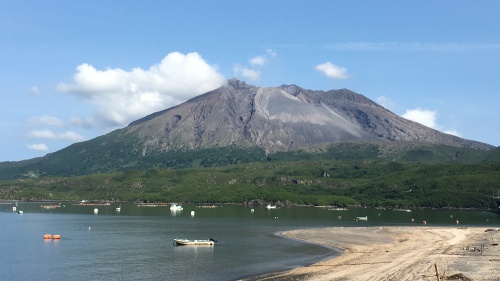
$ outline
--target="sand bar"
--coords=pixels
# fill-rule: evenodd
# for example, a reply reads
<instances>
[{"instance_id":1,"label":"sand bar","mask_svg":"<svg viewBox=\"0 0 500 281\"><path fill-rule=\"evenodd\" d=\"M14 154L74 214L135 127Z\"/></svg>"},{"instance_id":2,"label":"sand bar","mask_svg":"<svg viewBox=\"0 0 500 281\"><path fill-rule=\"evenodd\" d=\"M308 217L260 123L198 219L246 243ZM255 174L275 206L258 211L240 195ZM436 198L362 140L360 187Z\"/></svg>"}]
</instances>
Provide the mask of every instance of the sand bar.
<instances>
[{"instance_id":1,"label":"sand bar","mask_svg":"<svg viewBox=\"0 0 500 281\"><path fill-rule=\"evenodd\" d=\"M290 271L261 276L253 280L396 280L400 281L407 280L500 280L500 245L500 232L498 228L476 227L438 227L417 226L413 227L366 227L320 228L288 231L282 234L288 237L345 249L344 253L339 257L329 259L307 266L294 269Z\"/></svg>"}]
</instances>

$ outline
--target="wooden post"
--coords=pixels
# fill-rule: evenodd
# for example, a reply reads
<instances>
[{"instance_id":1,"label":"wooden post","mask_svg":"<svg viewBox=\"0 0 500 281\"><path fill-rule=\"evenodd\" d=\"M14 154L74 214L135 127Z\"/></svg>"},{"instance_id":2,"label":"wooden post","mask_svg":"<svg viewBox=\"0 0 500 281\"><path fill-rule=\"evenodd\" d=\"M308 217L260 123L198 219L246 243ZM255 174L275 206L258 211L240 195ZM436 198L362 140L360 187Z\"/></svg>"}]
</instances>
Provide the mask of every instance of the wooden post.
<instances>
[{"instance_id":1,"label":"wooden post","mask_svg":"<svg viewBox=\"0 0 500 281\"><path fill-rule=\"evenodd\" d=\"M440 281L439 274L438 270L437 263L435 263L435 269L437 281Z\"/></svg>"}]
</instances>

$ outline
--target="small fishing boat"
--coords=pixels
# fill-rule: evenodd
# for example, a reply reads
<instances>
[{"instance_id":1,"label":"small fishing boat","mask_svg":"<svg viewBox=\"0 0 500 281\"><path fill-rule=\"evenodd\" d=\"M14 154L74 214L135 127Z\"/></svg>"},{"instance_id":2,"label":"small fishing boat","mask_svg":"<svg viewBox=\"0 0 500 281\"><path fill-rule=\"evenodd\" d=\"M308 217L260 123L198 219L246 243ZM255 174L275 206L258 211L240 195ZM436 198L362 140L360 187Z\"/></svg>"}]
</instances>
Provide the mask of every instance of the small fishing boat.
<instances>
[{"instance_id":1,"label":"small fishing boat","mask_svg":"<svg viewBox=\"0 0 500 281\"><path fill-rule=\"evenodd\" d=\"M363 217L359 216L360 217L356 217L355 220L358 221L367 221L368 219L368 217L366 216Z\"/></svg>"},{"instance_id":2,"label":"small fishing boat","mask_svg":"<svg viewBox=\"0 0 500 281\"><path fill-rule=\"evenodd\" d=\"M269 204L265 207L268 209L276 209L277 208L276 205L273 205Z\"/></svg>"},{"instance_id":3,"label":"small fishing boat","mask_svg":"<svg viewBox=\"0 0 500 281\"><path fill-rule=\"evenodd\" d=\"M174 239L174 245L180 246L187 245L206 246L213 246L217 241L212 238L208 239L197 240L181 239Z\"/></svg>"},{"instance_id":4,"label":"small fishing boat","mask_svg":"<svg viewBox=\"0 0 500 281\"><path fill-rule=\"evenodd\" d=\"M170 207L170 210L173 211L179 211L183 210L182 206L175 203L172 203Z\"/></svg>"}]
</instances>

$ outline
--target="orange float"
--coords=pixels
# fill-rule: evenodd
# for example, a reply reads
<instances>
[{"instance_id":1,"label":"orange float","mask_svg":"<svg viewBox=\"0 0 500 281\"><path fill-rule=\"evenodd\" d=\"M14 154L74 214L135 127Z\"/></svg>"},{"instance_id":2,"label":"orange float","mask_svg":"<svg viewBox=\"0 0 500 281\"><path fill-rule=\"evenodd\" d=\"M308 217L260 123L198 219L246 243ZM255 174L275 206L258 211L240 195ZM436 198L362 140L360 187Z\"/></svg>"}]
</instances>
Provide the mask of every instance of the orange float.
<instances>
[{"instance_id":1,"label":"orange float","mask_svg":"<svg viewBox=\"0 0 500 281\"><path fill-rule=\"evenodd\" d=\"M58 240L62 237L58 234L55 234L53 237L54 240Z\"/></svg>"},{"instance_id":2,"label":"orange float","mask_svg":"<svg viewBox=\"0 0 500 281\"><path fill-rule=\"evenodd\" d=\"M52 235L50 234L45 234L44 237L44 239L52 239Z\"/></svg>"}]
</instances>

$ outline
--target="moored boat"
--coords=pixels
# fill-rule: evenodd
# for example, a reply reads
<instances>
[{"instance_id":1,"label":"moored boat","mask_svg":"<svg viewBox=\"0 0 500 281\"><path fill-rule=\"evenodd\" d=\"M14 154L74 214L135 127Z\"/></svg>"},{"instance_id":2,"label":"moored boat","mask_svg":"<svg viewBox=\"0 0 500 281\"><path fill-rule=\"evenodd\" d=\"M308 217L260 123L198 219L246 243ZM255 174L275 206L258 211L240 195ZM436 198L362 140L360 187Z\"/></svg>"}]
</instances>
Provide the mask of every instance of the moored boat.
<instances>
[{"instance_id":1,"label":"moored boat","mask_svg":"<svg viewBox=\"0 0 500 281\"><path fill-rule=\"evenodd\" d=\"M211 238L209 239L196 240L182 239L174 239L174 245L181 246L186 245L207 246L211 246L215 245L216 240L215 240Z\"/></svg>"},{"instance_id":2,"label":"moored boat","mask_svg":"<svg viewBox=\"0 0 500 281\"><path fill-rule=\"evenodd\" d=\"M170 207L170 210L173 211L179 211L183 210L182 206L175 203L172 203Z\"/></svg>"}]
</instances>

